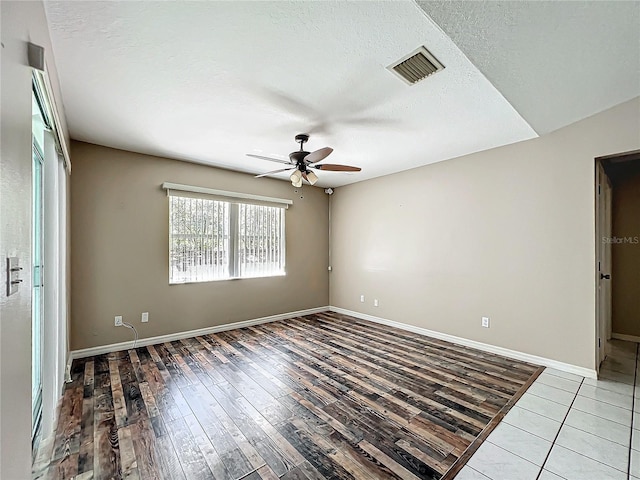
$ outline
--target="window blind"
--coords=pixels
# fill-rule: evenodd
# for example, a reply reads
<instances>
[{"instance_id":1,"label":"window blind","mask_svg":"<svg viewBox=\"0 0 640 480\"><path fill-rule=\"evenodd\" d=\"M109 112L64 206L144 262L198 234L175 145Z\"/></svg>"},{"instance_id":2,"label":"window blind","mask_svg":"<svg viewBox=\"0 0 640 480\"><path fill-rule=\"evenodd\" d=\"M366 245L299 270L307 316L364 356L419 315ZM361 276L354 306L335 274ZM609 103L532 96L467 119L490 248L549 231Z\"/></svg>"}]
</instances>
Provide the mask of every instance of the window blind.
<instances>
[{"instance_id":1,"label":"window blind","mask_svg":"<svg viewBox=\"0 0 640 480\"><path fill-rule=\"evenodd\" d=\"M267 197L251 198L230 196L228 191L223 195L168 188L166 182L162 187L167 189L169 198L169 257L170 283L187 283L239 278L277 276L285 274L285 207L292 201Z\"/></svg>"}]
</instances>

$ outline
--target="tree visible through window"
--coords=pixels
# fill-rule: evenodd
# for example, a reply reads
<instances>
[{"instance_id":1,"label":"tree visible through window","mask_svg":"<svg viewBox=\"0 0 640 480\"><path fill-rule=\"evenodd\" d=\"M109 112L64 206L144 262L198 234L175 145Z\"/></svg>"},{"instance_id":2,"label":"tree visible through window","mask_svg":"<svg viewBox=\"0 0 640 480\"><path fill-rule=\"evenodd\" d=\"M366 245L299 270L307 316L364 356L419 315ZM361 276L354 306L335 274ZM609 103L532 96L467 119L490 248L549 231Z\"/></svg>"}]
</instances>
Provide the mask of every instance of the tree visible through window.
<instances>
[{"instance_id":1,"label":"tree visible through window","mask_svg":"<svg viewBox=\"0 0 640 480\"><path fill-rule=\"evenodd\" d=\"M200 282L234 278L259 277L285 275L284 228L284 208L261 205L235 203L203 198L195 198L171 195L169 199L170 207L170 236L169 241L170 283Z\"/></svg>"}]
</instances>

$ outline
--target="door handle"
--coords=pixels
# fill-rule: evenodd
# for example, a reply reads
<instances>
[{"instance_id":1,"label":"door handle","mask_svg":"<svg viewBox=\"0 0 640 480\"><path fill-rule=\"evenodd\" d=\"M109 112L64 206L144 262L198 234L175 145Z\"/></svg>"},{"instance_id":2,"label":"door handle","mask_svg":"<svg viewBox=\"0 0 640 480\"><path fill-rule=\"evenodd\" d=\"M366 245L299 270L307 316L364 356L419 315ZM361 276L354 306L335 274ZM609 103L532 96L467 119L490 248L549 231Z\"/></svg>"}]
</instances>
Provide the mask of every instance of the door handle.
<instances>
[{"instance_id":1,"label":"door handle","mask_svg":"<svg viewBox=\"0 0 640 480\"><path fill-rule=\"evenodd\" d=\"M610 274L602 274L601 272L600 277L601 281L603 279L608 280L612 277L611 276Z\"/></svg>"}]
</instances>

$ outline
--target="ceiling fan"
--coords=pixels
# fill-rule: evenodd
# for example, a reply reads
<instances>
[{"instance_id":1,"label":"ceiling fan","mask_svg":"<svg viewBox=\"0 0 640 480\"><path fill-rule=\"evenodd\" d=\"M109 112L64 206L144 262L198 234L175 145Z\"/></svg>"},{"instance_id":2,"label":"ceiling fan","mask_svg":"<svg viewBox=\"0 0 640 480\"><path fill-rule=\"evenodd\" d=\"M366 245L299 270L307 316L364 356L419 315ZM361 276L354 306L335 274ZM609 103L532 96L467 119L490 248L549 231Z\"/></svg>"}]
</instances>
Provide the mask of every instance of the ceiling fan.
<instances>
[{"instance_id":1,"label":"ceiling fan","mask_svg":"<svg viewBox=\"0 0 640 480\"><path fill-rule=\"evenodd\" d=\"M299 134L295 136L295 141L300 144L300 150L289 153L289 161L253 154L247 154L247 156L289 165L287 167L255 176L258 178L286 171L294 170L290 177L293 187L301 187L304 179L312 186L317 182L318 177L311 169L330 171L359 172L361 168L352 166L333 164L317 164L332 153L333 149L329 147L322 148L313 152L308 152L303 149L303 145L309 140L309 134Z\"/></svg>"}]
</instances>

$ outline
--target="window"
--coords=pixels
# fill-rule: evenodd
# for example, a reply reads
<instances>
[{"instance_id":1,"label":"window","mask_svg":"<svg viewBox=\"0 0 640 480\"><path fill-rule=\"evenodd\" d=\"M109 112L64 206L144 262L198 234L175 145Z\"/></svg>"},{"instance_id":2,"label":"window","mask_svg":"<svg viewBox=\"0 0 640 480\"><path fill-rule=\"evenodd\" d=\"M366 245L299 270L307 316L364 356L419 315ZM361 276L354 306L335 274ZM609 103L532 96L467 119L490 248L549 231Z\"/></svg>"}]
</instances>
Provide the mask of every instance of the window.
<instances>
[{"instance_id":1,"label":"window","mask_svg":"<svg viewBox=\"0 0 640 480\"><path fill-rule=\"evenodd\" d=\"M285 211L284 207L259 204L239 203L193 195L186 195L181 192L169 190L169 238L170 284L210 281L237 278L276 276L285 274L285 240L284 229Z\"/></svg>"}]
</instances>

